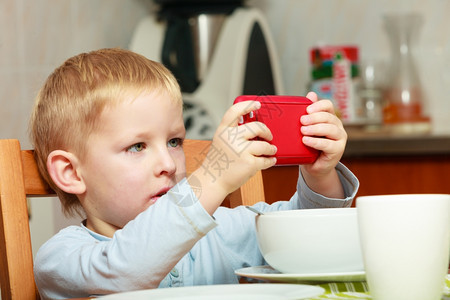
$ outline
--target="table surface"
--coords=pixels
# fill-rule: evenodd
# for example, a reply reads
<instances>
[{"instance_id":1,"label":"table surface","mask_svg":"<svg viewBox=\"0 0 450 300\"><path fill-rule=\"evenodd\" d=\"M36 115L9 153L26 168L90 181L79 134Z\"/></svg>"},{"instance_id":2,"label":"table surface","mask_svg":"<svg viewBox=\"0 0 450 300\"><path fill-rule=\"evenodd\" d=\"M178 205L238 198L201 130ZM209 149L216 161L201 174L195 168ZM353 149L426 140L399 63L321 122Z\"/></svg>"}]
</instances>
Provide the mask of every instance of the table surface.
<instances>
[{"instance_id":1,"label":"table surface","mask_svg":"<svg viewBox=\"0 0 450 300\"><path fill-rule=\"evenodd\" d=\"M313 298L307 300L333 299L368 299L366 300L372 299L368 290L368 286L366 282L341 282L339 283L330 283L320 284L318 285L325 289L325 293L320 296ZM446 285L443 293L442 300L450 300L450 273L446 278Z\"/></svg>"},{"instance_id":2,"label":"table surface","mask_svg":"<svg viewBox=\"0 0 450 300\"><path fill-rule=\"evenodd\" d=\"M329 283L315 284L325 289L325 293L317 297L307 299L310 300L333 299L336 300L360 299L368 300L372 299L369 293L367 284L364 280L363 282L343 282ZM443 292L442 300L450 300L450 274L446 276L446 284L445 288ZM94 298L78 298L73 300L92 299Z\"/></svg>"}]
</instances>

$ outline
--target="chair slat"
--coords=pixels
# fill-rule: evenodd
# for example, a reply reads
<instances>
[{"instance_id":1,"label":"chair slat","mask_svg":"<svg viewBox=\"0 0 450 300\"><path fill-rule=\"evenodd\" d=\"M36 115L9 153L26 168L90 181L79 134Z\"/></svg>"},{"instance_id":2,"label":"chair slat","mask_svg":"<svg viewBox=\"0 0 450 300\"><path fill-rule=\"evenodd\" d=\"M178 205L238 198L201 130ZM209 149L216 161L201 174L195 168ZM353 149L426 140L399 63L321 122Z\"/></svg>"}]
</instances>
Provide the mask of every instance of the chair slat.
<instances>
[{"instance_id":1,"label":"chair slat","mask_svg":"<svg viewBox=\"0 0 450 300\"><path fill-rule=\"evenodd\" d=\"M28 218L28 212L26 198L20 145L17 140L0 140L0 248L0 259L1 263L0 278L2 299L38 299L34 281L31 245L31 241Z\"/></svg>"},{"instance_id":2,"label":"chair slat","mask_svg":"<svg viewBox=\"0 0 450 300\"><path fill-rule=\"evenodd\" d=\"M233 207L241 205L252 205L258 202L265 202L262 172L258 171L255 175L248 180L241 188L227 196L223 205ZM205 158L211 146L211 141L201 140L185 140L184 147L186 158L186 171L188 175L200 167L201 163Z\"/></svg>"},{"instance_id":3,"label":"chair slat","mask_svg":"<svg viewBox=\"0 0 450 300\"><path fill-rule=\"evenodd\" d=\"M32 196L44 196L55 195L55 193L43 179L40 175L39 172L36 161L35 162L34 154L32 150L22 150L21 152L22 158L24 175L24 179L26 194L31 197Z\"/></svg>"}]
</instances>

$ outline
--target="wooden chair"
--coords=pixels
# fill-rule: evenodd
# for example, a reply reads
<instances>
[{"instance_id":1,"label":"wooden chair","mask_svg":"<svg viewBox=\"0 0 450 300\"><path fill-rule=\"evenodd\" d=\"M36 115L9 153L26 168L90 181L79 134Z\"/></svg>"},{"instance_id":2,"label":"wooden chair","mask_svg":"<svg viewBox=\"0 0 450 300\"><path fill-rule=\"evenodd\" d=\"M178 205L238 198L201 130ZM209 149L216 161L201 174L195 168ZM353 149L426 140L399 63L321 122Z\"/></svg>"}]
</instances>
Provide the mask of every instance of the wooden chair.
<instances>
[{"instance_id":1,"label":"wooden chair","mask_svg":"<svg viewBox=\"0 0 450 300\"><path fill-rule=\"evenodd\" d=\"M27 197L42 197L55 196L55 194L43 180L39 174L33 151L29 150L21 150L19 140L0 140L0 277L1 299L39 299L39 295L35 285L33 271L33 262L27 204ZM228 204L233 207L241 204L250 205L260 201L264 201L264 192L261 171L254 176L241 189L227 196ZM209 141L187 140L185 143L186 161L188 174L196 169L204 158L211 143Z\"/></svg>"},{"instance_id":2,"label":"wooden chair","mask_svg":"<svg viewBox=\"0 0 450 300\"><path fill-rule=\"evenodd\" d=\"M265 202L265 197L263 185L263 179L261 171L259 171L251 178L239 189L232 193L227 197L222 205L229 207L235 207L241 205L252 205L258 202ZM210 148L211 142L203 140L185 140L184 145L184 149L186 157L186 172L189 174L200 167L200 163L205 159L206 154Z\"/></svg>"}]
</instances>

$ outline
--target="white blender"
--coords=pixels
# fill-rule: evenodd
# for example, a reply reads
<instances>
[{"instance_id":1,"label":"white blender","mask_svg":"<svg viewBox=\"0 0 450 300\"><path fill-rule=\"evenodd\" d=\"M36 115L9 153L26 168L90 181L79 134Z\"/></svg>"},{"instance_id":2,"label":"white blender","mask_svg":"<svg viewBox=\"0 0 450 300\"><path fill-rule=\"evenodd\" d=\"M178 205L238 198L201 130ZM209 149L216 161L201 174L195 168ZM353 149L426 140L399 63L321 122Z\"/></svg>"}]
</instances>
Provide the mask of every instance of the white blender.
<instances>
[{"instance_id":1,"label":"white blender","mask_svg":"<svg viewBox=\"0 0 450 300\"><path fill-rule=\"evenodd\" d=\"M161 62L173 72L181 87L184 103L184 118L188 139L211 139L226 110L230 107L237 96L245 94L262 95L283 94L281 73L275 46L265 17L257 9L244 6L243 1L229 0L214 1L210 0L154 0L160 7L158 12L145 18L139 23L131 40L130 49L152 60Z\"/></svg>"}]
</instances>

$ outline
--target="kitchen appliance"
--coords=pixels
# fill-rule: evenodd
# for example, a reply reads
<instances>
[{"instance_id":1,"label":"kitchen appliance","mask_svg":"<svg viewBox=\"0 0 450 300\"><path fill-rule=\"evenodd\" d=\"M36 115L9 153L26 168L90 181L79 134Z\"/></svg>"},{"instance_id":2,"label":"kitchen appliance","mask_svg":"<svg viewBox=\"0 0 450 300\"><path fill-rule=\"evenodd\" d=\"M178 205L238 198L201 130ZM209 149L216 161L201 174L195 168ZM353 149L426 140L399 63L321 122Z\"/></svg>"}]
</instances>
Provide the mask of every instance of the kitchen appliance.
<instances>
[{"instance_id":1,"label":"kitchen appliance","mask_svg":"<svg viewBox=\"0 0 450 300\"><path fill-rule=\"evenodd\" d=\"M211 139L226 110L230 107L237 96L244 94L260 95L265 94L275 95L283 93L281 73L274 43L266 19L259 10L245 6L242 1L231 0L227 1L155 0L159 7L157 12L144 18L138 25L131 40L130 49L151 59L162 63L171 70L179 82L183 94L184 106L184 119L188 138L197 139Z\"/></svg>"}]
</instances>

